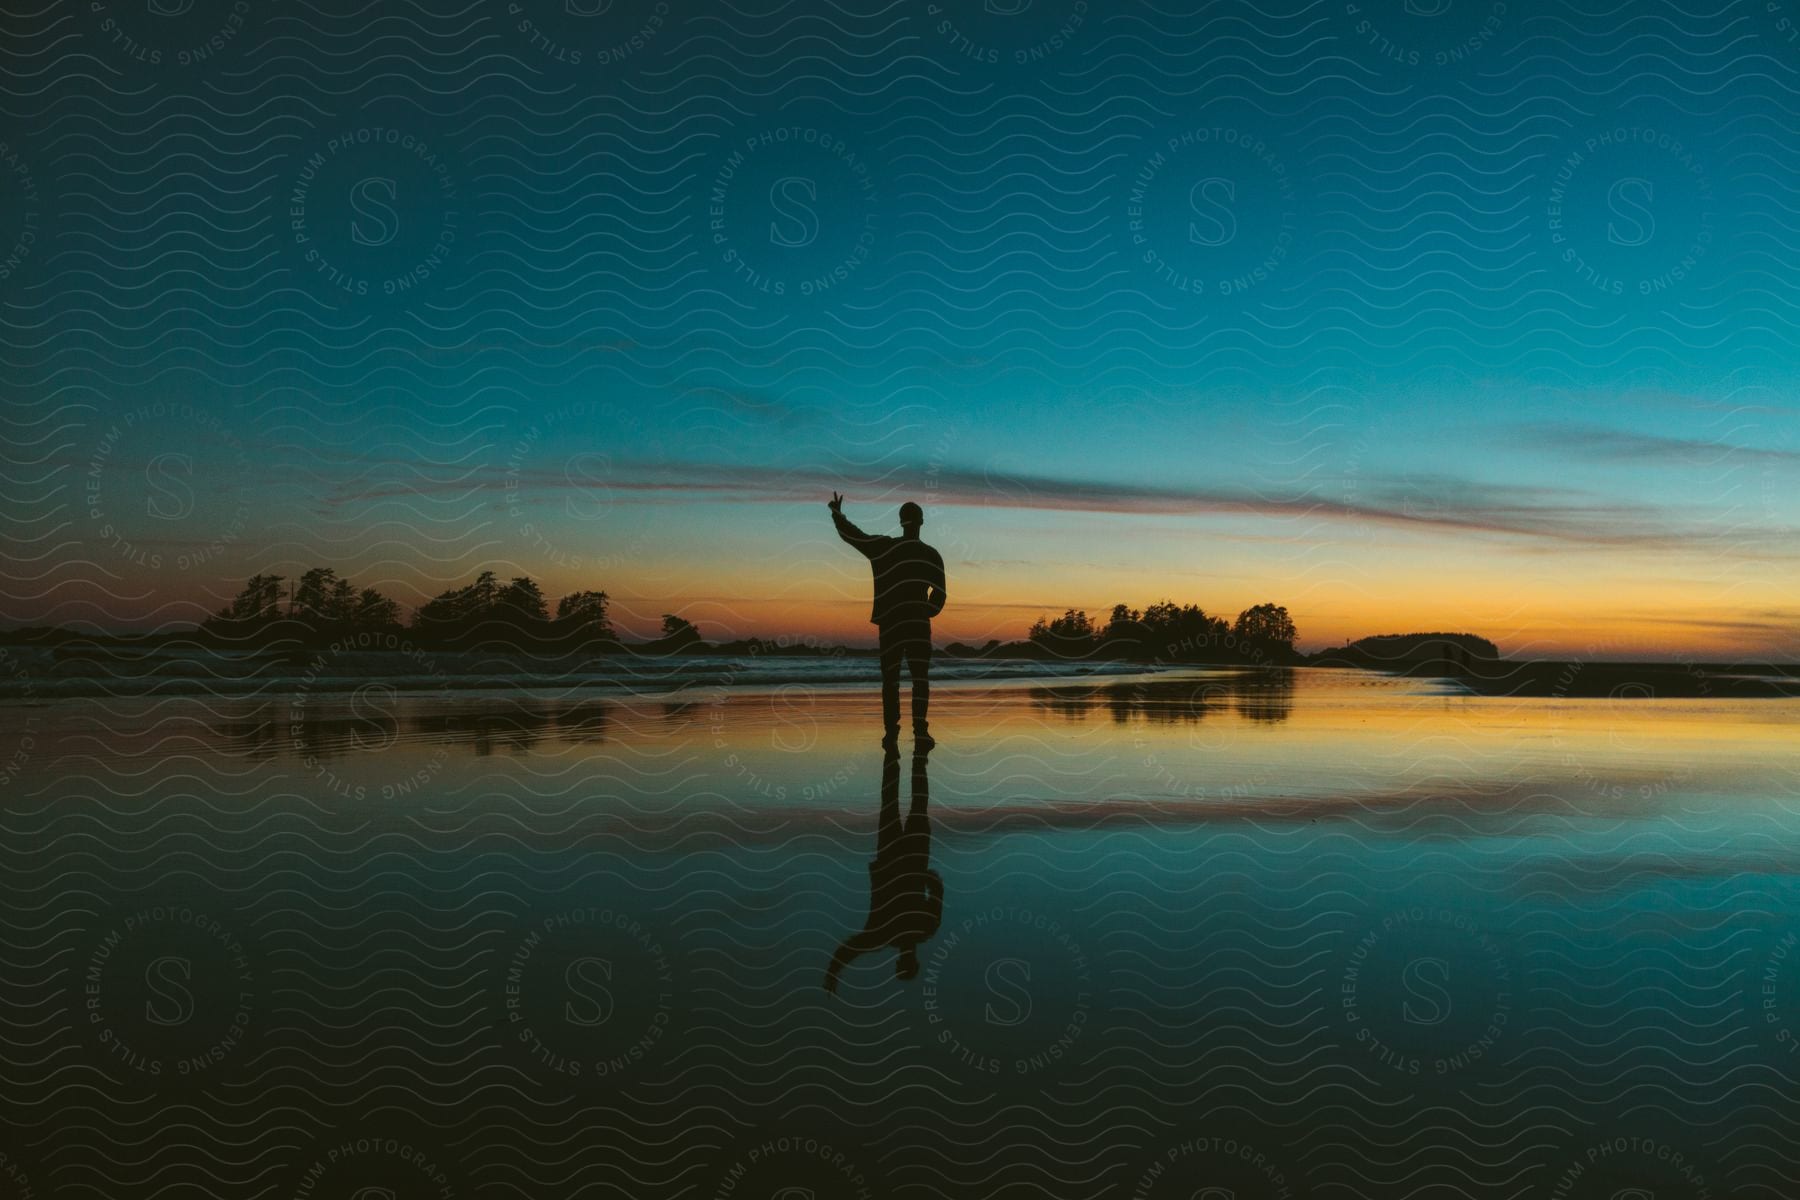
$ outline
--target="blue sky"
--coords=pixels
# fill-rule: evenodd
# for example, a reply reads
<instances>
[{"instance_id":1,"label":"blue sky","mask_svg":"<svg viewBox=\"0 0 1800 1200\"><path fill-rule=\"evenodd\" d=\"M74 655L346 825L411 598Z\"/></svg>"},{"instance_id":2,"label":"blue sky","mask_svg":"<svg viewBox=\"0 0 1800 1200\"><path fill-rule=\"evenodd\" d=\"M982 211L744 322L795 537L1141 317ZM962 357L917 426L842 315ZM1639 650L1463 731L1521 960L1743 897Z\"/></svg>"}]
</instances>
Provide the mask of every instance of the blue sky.
<instances>
[{"instance_id":1,"label":"blue sky","mask_svg":"<svg viewBox=\"0 0 1800 1200\"><path fill-rule=\"evenodd\" d=\"M873 528L916 497L954 568L944 636L1017 637L1039 611L1173 596L1227 612L1270 598L1290 605L1309 645L1420 625L1481 631L1516 652L1796 654L1796 203L1791 157L1800 53L1760 1L1705 14L1539 4L1209 5L1196 17L1053 1L714 9L687 14L621 1L539 13L530 32L502 12L437 4L370 15L255 13L207 63L178 63L229 4L133 35L163 61L135 60L88 14L29 30L19 57L76 55L81 69L7 96L39 237L8 281L0 338L15 379L9 489L19 511L14 617L140 628L193 620L253 572L328 562L411 603L488 567L537 575L552 592L605 586L631 629L682 610L711 632L859 637L860 563L831 540L822 502L835 487ZM128 424L100 469L100 515L83 490L110 429L160 400L173 414Z\"/></svg>"}]
</instances>

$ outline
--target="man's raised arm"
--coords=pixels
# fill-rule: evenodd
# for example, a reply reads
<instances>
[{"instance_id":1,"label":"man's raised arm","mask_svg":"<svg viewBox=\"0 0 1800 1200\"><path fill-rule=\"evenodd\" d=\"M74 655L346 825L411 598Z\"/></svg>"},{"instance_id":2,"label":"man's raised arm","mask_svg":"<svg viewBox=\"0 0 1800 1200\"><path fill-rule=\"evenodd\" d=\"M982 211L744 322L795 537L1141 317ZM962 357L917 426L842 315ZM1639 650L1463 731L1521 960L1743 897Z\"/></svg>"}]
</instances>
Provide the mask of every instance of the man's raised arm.
<instances>
[{"instance_id":1,"label":"man's raised arm","mask_svg":"<svg viewBox=\"0 0 1800 1200\"><path fill-rule=\"evenodd\" d=\"M881 948L883 939L865 928L849 937L838 945L827 968L823 982L824 989L835 994L840 973L858 956Z\"/></svg>"},{"instance_id":2,"label":"man's raised arm","mask_svg":"<svg viewBox=\"0 0 1800 1200\"><path fill-rule=\"evenodd\" d=\"M840 537L866 556L872 556L876 550L881 539L863 531L842 514L841 507L844 498L834 491L833 498L828 504L834 524Z\"/></svg>"}]
</instances>

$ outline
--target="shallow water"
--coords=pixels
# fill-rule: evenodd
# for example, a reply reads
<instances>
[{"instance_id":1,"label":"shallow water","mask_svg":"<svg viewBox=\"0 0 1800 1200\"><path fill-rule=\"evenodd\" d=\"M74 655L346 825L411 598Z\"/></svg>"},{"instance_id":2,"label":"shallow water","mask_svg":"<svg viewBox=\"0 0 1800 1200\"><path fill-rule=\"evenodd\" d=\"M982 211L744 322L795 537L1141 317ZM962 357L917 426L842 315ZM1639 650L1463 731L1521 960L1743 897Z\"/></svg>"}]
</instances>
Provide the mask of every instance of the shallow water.
<instances>
[{"instance_id":1,"label":"shallow water","mask_svg":"<svg viewBox=\"0 0 1800 1200\"><path fill-rule=\"evenodd\" d=\"M1076 682L947 684L934 697L935 751L884 767L873 692L796 683L760 690L695 687L651 698L539 692L89 699L5 706L6 1116L36 1194L384 1195L873 1196L1792 1196L1800 1031L1800 745L1791 701L1478 699L1426 681L1306 669L1270 676L1207 672ZM942 878L942 927L917 947L918 977L897 980L893 949L862 954L822 987L835 947L865 923L884 784L901 818L929 791L910 843Z\"/></svg>"}]
</instances>

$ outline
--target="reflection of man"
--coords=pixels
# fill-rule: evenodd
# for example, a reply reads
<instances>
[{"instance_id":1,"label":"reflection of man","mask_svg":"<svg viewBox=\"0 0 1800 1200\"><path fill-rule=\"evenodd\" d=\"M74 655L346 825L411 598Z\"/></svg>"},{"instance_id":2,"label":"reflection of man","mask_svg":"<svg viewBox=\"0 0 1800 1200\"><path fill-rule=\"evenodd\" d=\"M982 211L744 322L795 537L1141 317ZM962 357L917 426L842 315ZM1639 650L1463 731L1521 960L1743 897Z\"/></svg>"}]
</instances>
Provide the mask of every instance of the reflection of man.
<instances>
[{"instance_id":1,"label":"reflection of man","mask_svg":"<svg viewBox=\"0 0 1800 1200\"><path fill-rule=\"evenodd\" d=\"M942 918L943 890L940 874L930 868L927 754L916 750L912 758L911 801L904 827L901 822L898 799L900 758L897 750L889 748L884 755L876 854L869 864L870 908L864 927L839 944L824 977L824 988L835 993L839 974L856 956L891 946L898 951L894 972L899 979L913 979L919 971L917 947L936 933Z\"/></svg>"},{"instance_id":2,"label":"reflection of man","mask_svg":"<svg viewBox=\"0 0 1800 1200\"><path fill-rule=\"evenodd\" d=\"M839 536L870 560L874 579L874 595L870 621L878 626L885 746L897 744L899 725L899 671L904 659L912 682L912 714L915 743L928 749L932 744L927 723L929 698L930 620L942 611L947 595L943 562L938 552L918 538L924 517L920 506L910 501L900 506L901 537L867 534L841 514L842 496L835 492L828 505Z\"/></svg>"}]
</instances>

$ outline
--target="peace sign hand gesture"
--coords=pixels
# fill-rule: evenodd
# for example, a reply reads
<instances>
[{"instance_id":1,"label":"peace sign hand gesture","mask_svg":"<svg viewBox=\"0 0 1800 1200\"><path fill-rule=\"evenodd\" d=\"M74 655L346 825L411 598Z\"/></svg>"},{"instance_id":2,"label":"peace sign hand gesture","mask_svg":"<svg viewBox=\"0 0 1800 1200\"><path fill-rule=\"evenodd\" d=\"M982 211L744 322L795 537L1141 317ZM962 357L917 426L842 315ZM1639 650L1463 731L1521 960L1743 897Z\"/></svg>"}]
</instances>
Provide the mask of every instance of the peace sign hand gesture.
<instances>
[{"instance_id":1,"label":"peace sign hand gesture","mask_svg":"<svg viewBox=\"0 0 1800 1200\"><path fill-rule=\"evenodd\" d=\"M828 504L828 508L834 515L840 513L844 497L834 491L832 500Z\"/></svg>"}]
</instances>

